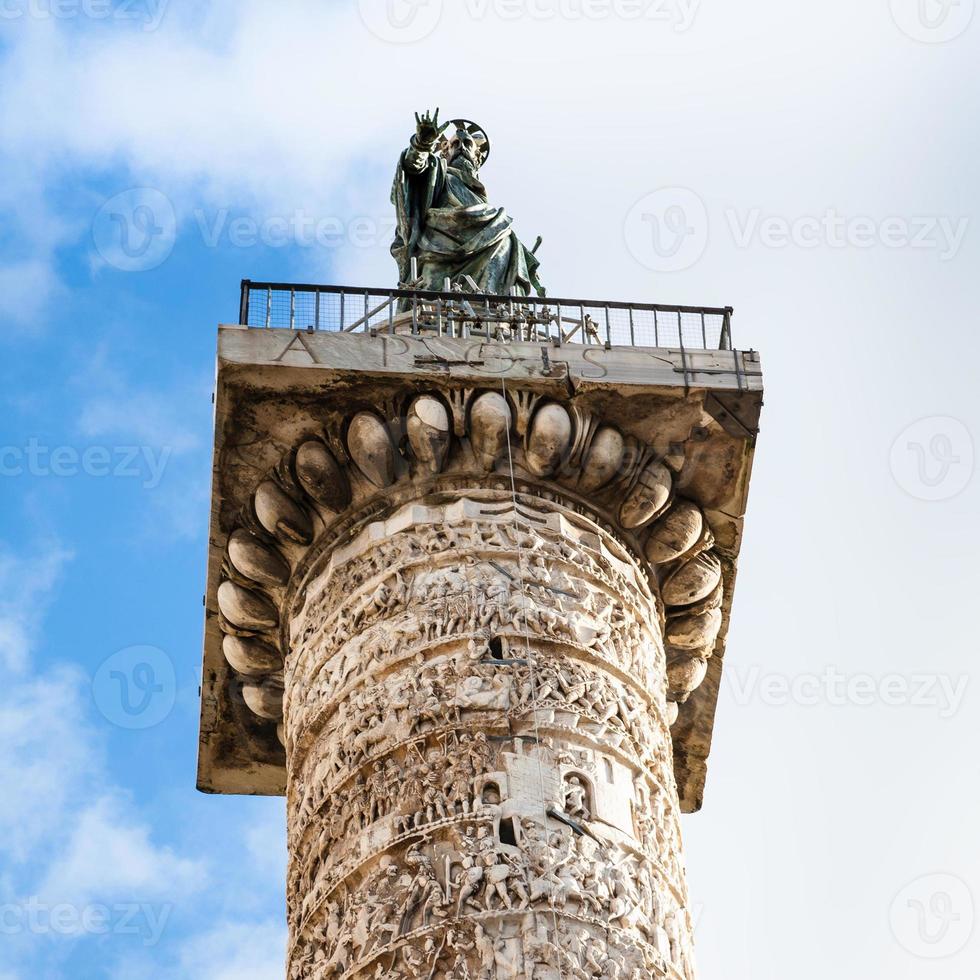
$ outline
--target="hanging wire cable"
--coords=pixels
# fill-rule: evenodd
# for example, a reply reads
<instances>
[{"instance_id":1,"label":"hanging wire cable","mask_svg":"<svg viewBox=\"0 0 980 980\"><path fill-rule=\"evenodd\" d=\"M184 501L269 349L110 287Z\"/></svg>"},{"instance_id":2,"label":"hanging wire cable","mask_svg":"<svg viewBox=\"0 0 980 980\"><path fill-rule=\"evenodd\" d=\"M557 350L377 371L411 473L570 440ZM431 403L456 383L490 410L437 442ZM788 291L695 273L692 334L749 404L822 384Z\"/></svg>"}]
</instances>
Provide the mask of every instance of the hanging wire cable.
<instances>
[{"instance_id":1,"label":"hanging wire cable","mask_svg":"<svg viewBox=\"0 0 980 980\"><path fill-rule=\"evenodd\" d=\"M511 488L514 536L518 555L518 569L523 625L523 636L533 704L538 690L538 683L536 671L536 656L531 653L527 611L528 599L524 574L524 554L521 542L518 518L518 507L510 431L510 424L506 428L509 477ZM547 823L549 815L546 801L543 762L539 751L537 760L540 793L542 802L545 834L547 835ZM554 945L557 955L557 965L559 980L563 980L563 974L559 936L559 924L557 911L552 903L551 908L554 932ZM532 709L534 714L534 728L536 745L541 748L540 726L536 709ZM507 403L506 378L501 377L502 397ZM545 846L551 848L546 835Z\"/></svg>"}]
</instances>

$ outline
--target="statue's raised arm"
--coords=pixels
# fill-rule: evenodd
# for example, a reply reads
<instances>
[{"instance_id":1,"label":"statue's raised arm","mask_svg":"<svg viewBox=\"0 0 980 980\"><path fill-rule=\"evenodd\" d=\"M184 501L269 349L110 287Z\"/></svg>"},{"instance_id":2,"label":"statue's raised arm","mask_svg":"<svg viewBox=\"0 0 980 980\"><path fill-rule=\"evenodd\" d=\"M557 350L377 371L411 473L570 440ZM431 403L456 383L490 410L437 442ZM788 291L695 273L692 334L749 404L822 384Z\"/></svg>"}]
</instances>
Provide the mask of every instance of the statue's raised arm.
<instances>
[{"instance_id":1,"label":"statue's raised arm","mask_svg":"<svg viewBox=\"0 0 980 980\"><path fill-rule=\"evenodd\" d=\"M397 230L391 250L399 268L400 286L443 291L447 283L468 288L471 280L481 292L509 296L515 288L521 295L545 294L537 277L538 259L517 238L505 209L491 206L478 172L489 156L490 140L483 128L470 120L456 118L440 125L439 110L415 114L416 130L399 161L391 196L397 214ZM417 260L418 278L412 279L412 258ZM447 138L443 133L448 130L453 134Z\"/></svg>"},{"instance_id":2,"label":"statue's raised arm","mask_svg":"<svg viewBox=\"0 0 980 980\"><path fill-rule=\"evenodd\" d=\"M411 139L409 148L403 156L403 165L408 172L414 174L420 173L425 169L427 157L444 130L451 124L447 122L440 127L438 123L439 110L437 107L433 116L427 111L421 116L415 112L416 131Z\"/></svg>"},{"instance_id":3,"label":"statue's raised arm","mask_svg":"<svg viewBox=\"0 0 980 980\"><path fill-rule=\"evenodd\" d=\"M440 127L438 123L439 108L437 107L433 117L426 111L421 117L415 112L416 126L416 135L412 143L427 150L431 148L443 131L449 127L450 122L446 122Z\"/></svg>"}]
</instances>

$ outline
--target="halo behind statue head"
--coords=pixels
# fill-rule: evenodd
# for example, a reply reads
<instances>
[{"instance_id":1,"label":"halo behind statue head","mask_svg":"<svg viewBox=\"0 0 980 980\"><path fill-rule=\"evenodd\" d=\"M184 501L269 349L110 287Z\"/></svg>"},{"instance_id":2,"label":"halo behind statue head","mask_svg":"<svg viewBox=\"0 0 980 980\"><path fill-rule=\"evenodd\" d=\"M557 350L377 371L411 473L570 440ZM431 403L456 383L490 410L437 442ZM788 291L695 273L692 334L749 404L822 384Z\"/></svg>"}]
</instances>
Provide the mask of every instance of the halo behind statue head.
<instances>
[{"instance_id":1,"label":"halo behind statue head","mask_svg":"<svg viewBox=\"0 0 980 980\"><path fill-rule=\"evenodd\" d=\"M490 155L490 139L482 126L470 120L460 118L450 120L446 132L466 131L475 141L480 158L480 164L481 168ZM443 135L435 146L435 150L445 156L447 160L450 158L452 138Z\"/></svg>"}]
</instances>

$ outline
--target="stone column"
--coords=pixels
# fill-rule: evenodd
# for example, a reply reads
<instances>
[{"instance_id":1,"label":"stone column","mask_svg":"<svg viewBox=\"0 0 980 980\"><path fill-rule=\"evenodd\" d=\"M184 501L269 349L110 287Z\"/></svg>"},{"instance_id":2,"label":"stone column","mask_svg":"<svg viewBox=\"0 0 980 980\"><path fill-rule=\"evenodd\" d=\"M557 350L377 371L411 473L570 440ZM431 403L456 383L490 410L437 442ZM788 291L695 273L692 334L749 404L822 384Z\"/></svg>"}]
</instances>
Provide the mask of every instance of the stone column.
<instances>
[{"instance_id":1,"label":"stone column","mask_svg":"<svg viewBox=\"0 0 980 980\"><path fill-rule=\"evenodd\" d=\"M325 547L305 567L290 620L294 638L286 676L291 968L294 977L582 977L691 977L691 941L667 719L665 658L655 594L635 557L597 518L562 501L535 494L471 486L415 500Z\"/></svg>"},{"instance_id":2,"label":"stone column","mask_svg":"<svg viewBox=\"0 0 980 980\"><path fill-rule=\"evenodd\" d=\"M314 364L283 367L268 331L229 334L236 361L219 371L218 432L203 703L200 786L216 792L286 792L289 842L289 980L404 978L519 980L694 978L691 929L678 815L700 803L751 448L744 434L747 396L725 401L717 365L710 370L718 394L672 388L672 373L656 388L638 352L617 353L600 385L593 383L599 361L566 347L567 375L537 355L511 351L499 365L487 355L475 368L443 338L439 354L461 375L437 377L423 342L399 337L395 354L378 339L314 335L302 341ZM726 430L709 412L742 413ZM492 370L512 375L511 384L479 375Z\"/></svg>"}]
</instances>

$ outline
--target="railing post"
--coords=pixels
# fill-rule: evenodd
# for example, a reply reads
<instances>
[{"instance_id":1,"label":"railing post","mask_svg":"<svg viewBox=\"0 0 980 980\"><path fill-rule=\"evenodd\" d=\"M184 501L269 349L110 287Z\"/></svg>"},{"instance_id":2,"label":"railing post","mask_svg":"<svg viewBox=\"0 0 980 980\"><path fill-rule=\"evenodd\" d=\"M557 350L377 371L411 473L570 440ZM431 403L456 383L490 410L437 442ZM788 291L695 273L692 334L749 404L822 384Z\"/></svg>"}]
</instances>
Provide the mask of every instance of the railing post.
<instances>
[{"instance_id":1,"label":"railing post","mask_svg":"<svg viewBox=\"0 0 980 980\"><path fill-rule=\"evenodd\" d=\"M731 315L733 311L733 307L726 307L723 319L723 323L720 344L720 349L727 350L732 350L731 325Z\"/></svg>"},{"instance_id":2,"label":"railing post","mask_svg":"<svg viewBox=\"0 0 980 980\"><path fill-rule=\"evenodd\" d=\"M607 350L611 349L611 325L609 308L607 304L604 309L605 313L606 331L606 338L605 347Z\"/></svg>"},{"instance_id":3,"label":"railing post","mask_svg":"<svg viewBox=\"0 0 980 980\"><path fill-rule=\"evenodd\" d=\"M295 329L295 290L290 288L290 300L289 329L291 330Z\"/></svg>"},{"instance_id":4,"label":"railing post","mask_svg":"<svg viewBox=\"0 0 980 980\"><path fill-rule=\"evenodd\" d=\"M678 337L681 354L682 368L685 390L686 394L689 389L688 375L683 337L682 317L679 309L677 315Z\"/></svg>"},{"instance_id":5,"label":"railing post","mask_svg":"<svg viewBox=\"0 0 980 980\"><path fill-rule=\"evenodd\" d=\"M265 325L268 329L271 325L272 292L272 289L270 286L267 290L266 310Z\"/></svg>"},{"instance_id":6,"label":"railing post","mask_svg":"<svg viewBox=\"0 0 980 980\"><path fill-rule=\"evenodd\" d=\"M248 325L250 290L250 279L243 279L241 281L239 325Z\"/></svg>"},{"instance_id":7,"label":"railing post","mask_svg":"<svg viewBox=\"0 0 980 980\"><path fill-rule=\"evenodd\" d=\"M314 327L315 331L320 329L320 292L318 288L315 292L315 304Z\"/></svg>"},{"instance_id":8,"label":"railing post","mask_svg":"<svg viewBox=\"0 0 980 980\"><path fill-rule=\"evenodd\" d=\"M345 292L342 290L340 294L339 309L339 315L340 319L338 329L340 332L344 332L345 310Z\"/></svg>"}]
</instances>

